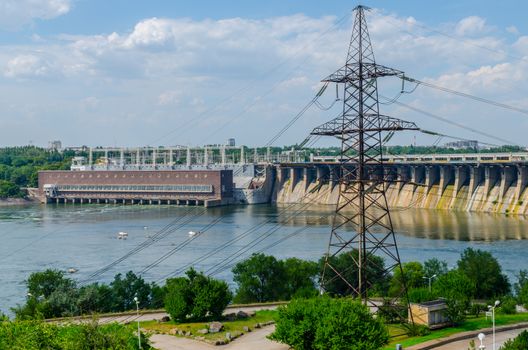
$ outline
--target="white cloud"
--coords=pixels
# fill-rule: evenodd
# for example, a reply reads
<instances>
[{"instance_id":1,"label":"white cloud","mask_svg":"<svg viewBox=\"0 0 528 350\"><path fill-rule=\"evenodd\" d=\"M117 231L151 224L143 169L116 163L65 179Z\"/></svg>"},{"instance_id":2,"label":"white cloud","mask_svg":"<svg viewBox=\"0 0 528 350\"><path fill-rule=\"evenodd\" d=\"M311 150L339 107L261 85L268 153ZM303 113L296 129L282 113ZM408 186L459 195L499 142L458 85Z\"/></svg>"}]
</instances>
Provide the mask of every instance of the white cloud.
<instances>
[{"instance_id":1,"label":"white cloud","mask_svg":"<svg viewBox=\"0 0 528 350\"><path fill-rule=\"evenodd\" d=\"M488 30L486 26L486 22L483 18L476 16L469 16L459 21L456 27L456 33L461 36L471 35L482 34Z\"/></svg>"},{"instance_id":2,"label":"white cloud","mask_svg":"<svg viewBox=\"0 0 528 350\"><path fill-rule=\"evenodd\" d=\"M506 29L506 31L510 33L515 35L519 35L520 33L517 27L515 26L508 26Z\"/></svg>"},{"instance_id":3,"label":"white cloud","mask_svg":"<svg viewBox=\"0 0 528 350\"><path fill-rule=\"evenodd\" d=\"M29 78L46 77L51 73L51 69L49 64L44 60L37 56L28 54L26 55L20 55L15 57L8 61L6 67L4 71L4 76L11 78Z\"/></svg>"},{"instance_id":4,"label":"white cloud","mask_svg":"<svg viewBox=\"0 0 528 350\"><path fill-rule=\"evenodd\" d=\"M2 0L0 3L0 26L4 28L13 29L17 29L35 19L51 19L65 14L69 12L71 8L71 0Z\"/></svg>"},{"instance_id":5,"label":"white cloud","mask_svg":"<svg viewBox=\"0 0 528 350\"><path fill-rule=\"evenodd\" d=\"M178 104L180 100L181 94L181 92L172 90L173 91L166 91L159 95L158 98L158 104L162 106L176 104Z\"/></svg>"},{"instance_id":6,"label":"white cloud","mask_svg":"<svg viewBox=\"0 0 528 350\"><path fill-rule=\"evenodd\" d=\"M144 136L165 134L170 127L194 118L204 111L212 111L200 117L200 124L192 122L174 139L163 139L169 143L196 143L212 131L198 129L207 125L221 125L236 116L245 123L233 122L217 134L219 140L207 140L213 144L230 135L239 137L242 142L256 144L267 141L269 124L282 125L312 98L319 86L318 81L344 64L352 23L337 26L335 17L312 18L304 14L255 20L240 18L198 20L163 18L151 18L140 21L128 31L79 36L63 35L58 38L43 37L25 46L3 46L0 50L0 68L6 78L0 84L0 117L3 102L30 104L34 113L42 113L42 122L56 124L53 119L62 114L69 123L59 123L64 133L73 138L69 143L113 142L113 131L103 125L120 125L121 138L134 145L139 138L148 144ZM440 85L504 101L522 100L528 90L523 84L528 68L523 62L511 59L509 53L528 52L528 37L520 37L513 46L502 36L507 34L491 28L482 17L470 17L442 26L441 31L456 35L457 40L429 29L412 16L404 18L374 10L368 13L368 23L377 62L405 71L407 75L422 80L426 79ZM404 95L403 99L421 98L426 108L448 113L462 113L465 104L453 104L451 99L421 87L412 95ZM299 142L312 127L325 121L330 116L311 109L282 143ZM381 78L379 84L391 97L400 90L400 82L387 86ZM335 96L332 86L321 101L329 104ZM38 106L51 101L56 103L48 114ZM1 96L14 96L14 91L19 91L18 97L4 101ZM10 136L0 131L0 139L7 141ZM475 116L487 110L475 106ZM83 138L87 135L97 135L97 140ZM72 133L82 130L77 136Z\"/></svg>"}]
</instances>

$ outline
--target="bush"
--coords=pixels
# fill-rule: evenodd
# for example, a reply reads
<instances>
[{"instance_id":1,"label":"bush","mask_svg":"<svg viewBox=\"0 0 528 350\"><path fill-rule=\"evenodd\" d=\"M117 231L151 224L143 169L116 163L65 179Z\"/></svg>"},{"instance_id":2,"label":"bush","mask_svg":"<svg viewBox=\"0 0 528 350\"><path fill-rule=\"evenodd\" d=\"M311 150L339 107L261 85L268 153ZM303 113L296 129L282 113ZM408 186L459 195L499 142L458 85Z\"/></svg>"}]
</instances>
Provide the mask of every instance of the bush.
<instances>
[{"instance_id":1,"label":"bush","mask_svg":"<svg viewBox=\"0 0 528 350\"><path fill-rule=\"evenodd\" d=\"M54 324L37 321L16 321L12 322L0 322L0 349L53 349L60 350L105 349L123 350L128 349L138 349L137 334L134 327L122 325L115 323L107 325L100 325L96 322L86 323L75 325L65 325L61 326ZM150 349L148 343L148 339L145 335L141 335L142 343L141 349Z\"/></svg>"},{"instance_id":2,"label":"bush","mask_svg":"<svg viewBox=\"0 0 528 350\"><path fill-rule=\"evenodd\" d=\"M516 338L508 340L500 349L501 350L524 350L528 349L528 331L524 330L526 331L521 332Z\"/></svg>"},{"instance_id":3,"label":"bush","mask_svg":"<svg viewBox=\"0 0 528 350\"><path fill-rule=\"evenodd\" d=\"M474 303L472 303L469 310L469 313L476 317L478 317L479 316L481 312L486 311L488 309L486 304Z\"/></svg>"},{"instance_id":4,"label":"bush","mask_svg":"<svg viewBox=\"0 0 528 350\"><path fill-rule=\"evenodd\" d=\"M437 299L438 298L437 294L433 291L429 291L429 289L427 288L413 288L415 289L410 289L408 292L408 296L409 302L414 303L420 303Z\"/></svg>"},{"instance_id":5,"label":"bush","mask_svg":"<svg viewBox=\"0 0 528 350\"><path fill-rule=\"evenodd\" d=\"M207 277L202 273L198 273L192 268L186 272L187 277L176 278L167 280L165 300L165 308L173 320L183 322L188 320L199 321L205 320L210 317L218 319L232 299L232 294L229 289L227 283Z\"/></svg>"},{"instance_id":6,"label":"bush","mask_svg":"<svg viewBox=\"0 0 528 350\"><path fill-rule=\"evenodd\" d=\"M298 299L294 300L284 307L279 308L279 314L276 320L276 331L270 335L271 339L287 344L296 350L327 349L368 350L377 350L387 343L389 335L386 327L380 319L375 319L365 306L349 298L335 299L328 297L320 297L309 299Z\"/></svg>"},{"instance_id":7,"label":"bush","mask_svg":"<svg viewBox=\"0 0 528 350\"><path fill-rule=\"evenodd\" d=\"M503 314L516 314L517 312L516 307L517 303L514 297L509 296L501 299L501 302L499 306L498 311Z\"/></svg>"}]
</instances>

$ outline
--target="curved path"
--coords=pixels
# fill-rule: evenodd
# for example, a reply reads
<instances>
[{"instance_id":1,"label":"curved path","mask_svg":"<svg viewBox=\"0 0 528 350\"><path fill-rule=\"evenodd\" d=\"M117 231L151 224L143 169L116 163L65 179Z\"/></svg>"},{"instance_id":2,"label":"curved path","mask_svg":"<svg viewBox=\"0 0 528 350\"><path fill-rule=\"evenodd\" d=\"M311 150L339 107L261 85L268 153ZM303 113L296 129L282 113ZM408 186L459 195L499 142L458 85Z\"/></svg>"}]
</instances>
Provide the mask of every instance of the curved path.
<instances>
[{"instance_id":1,"label":"curved path","mask_svg":"<svg viewBox=\"0 0 528 350\"><path fill-rule=\"evenodd\" d=\"M249 349L270 350L287 350L290 348L286 345L277 343L267 339L266 336L273 332L275 326L269 326L262 328L253 330L252 332L247 333L224 346L216 346L185 338L167 335L155 334L150 337L151 342L153 347L160 350L210 350L214 349L229 350L245 350Z\"/></svg>"},{"instance_id":2,"label":"curved path","mask_svg":"<svg viewBox=\"0 0 528 350\"><path fill-rule=\"evenodd\" d=\"M477 347L481 344L475 336L474 338L462 340L434 348L434 350L463 350L469 348L469 342L473 339L475 339L475 343ZM520 333L527 329L526 328L522 329L517 329L513 330L503 331L496 333L496 349L500 349L500 348L508 339L514 338ZM486 349L493 350L492 339L493 339L491 334L487 334L482 344L486 346Z\"/></svg>"}]
</instances>

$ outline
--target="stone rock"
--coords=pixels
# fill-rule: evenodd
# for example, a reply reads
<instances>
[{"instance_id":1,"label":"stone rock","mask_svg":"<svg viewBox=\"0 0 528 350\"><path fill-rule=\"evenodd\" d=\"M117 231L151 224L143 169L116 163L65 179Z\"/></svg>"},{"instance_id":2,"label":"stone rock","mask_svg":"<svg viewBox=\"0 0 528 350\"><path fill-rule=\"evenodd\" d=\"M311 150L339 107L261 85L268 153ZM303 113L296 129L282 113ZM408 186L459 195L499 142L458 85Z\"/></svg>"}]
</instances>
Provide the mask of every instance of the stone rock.
<instances>
[{"instance_id":1,"label":"stone rock","mask_svg":"<svg viewBox=\"0 0 528 350\"><path fill-rule=\"evenodd\" d=\"M197 336L196 338L195 336L195 339L201 341L205 341L205 337L201 336Z\"/></svg>"},{"instance_id":2,"label":"stone rock","mask_svg":"<svg viewBox=\"0 0 528 350\"><path fill-rule=\"evenodd\" d=\"M247 314L249 317L254 317L256 314L256 312L254 311L248 311Z\"/></svg>"},{"instance_id":3,"label":"stone rock","mask_svg":"<svg viewBox=\"0 0 528 350\"><path fill-rule=\"evenodd\" d=\"M186 331L185 334L185 336L189 337L193 334L189 331Z\"/></svg>"},{"instance_id":4,"label":"stone rock","mask_svg":"<svg viewBox=\"0 0 528 350\"><path fill-rule=\"evenodd\" d=\"M158 321L165 323L163 322L168 322L170 321L170 317L169 316L165 316L163 317Z\"/></svg>"},{"instance_id":5,"label":"stone rock","mask_svg":"<svg viewBox=\"0 0 528 350\"><path fill-rule=\"evenodd\" d=\"M227 343L227 341L225 340L218 340L213 344L217 346L222 345L226 345Z\"/></svg>"},{"instance_id":6,"label":"stone rock","mask_svg":"<svg viewBox=\"0 0 528 350\"><path fill-rule=\"evenodd\" d=\"M241 310L237 312L237 318L242 319L248 318L249 317L248 313L245 312Z\"/></svg>"},{"instance_id":7,"label":"stone rock","mask_svg":"<svg viewBox=\"0 0 528 350\"><path fill-rule=\"evenodd\" d=\"M237 318L237 314L235 313L229 313L224 316L226 320L231 321L235 321Z\"/></svg>"},{"instance_id":8,"label":"stone rock","mask_svg":"<svg viewBox=\"0 0 528 350\"><path fill-rule=\"evenodd\" d=\"M250 332L250 330L248 326L244 326L243 329L244 332Z\"/></svg>"},{"instance_id":9,"label":"stone rock","mask_svg":"<svg viewBox=\"0 0 528 350\"><path fill-rule=\"evenodd\" d=\"M254 328L258 328L256 329L261 328L261 324L260 323L256 323L258 324L255 324Z\"/></svg>"},{"instance_id":10,"label":"stone rock","mask_svg":"<svg viewBox=\"0 0 528 350\"><path fill-rule=\"evenodd\" d=\"M185 333L181 330L178 330L177 334L180 336L183 336L184 334Z\"/></svg>"},{"instance_id":11,"label":"stone rock","mask_svg":"<svg viewBox=\"0 0 528 350\"><path fill-rule=\"evenodd\" d=\"M212 333L217 333L223 330L224 327L222 323L220 322L213 322L209 324L209 332Z\"/></svg>"},{"instance_id":12,"label":"stone rock","mask_svg":"<svg viewBox=\"0 0 528 350\"><path fill-rule=\"evenodd\" d=\"M169 335L175 335L177 334L179 330L177 328L173 328L169 330Z\"/></svg>"},{"instance_id":13,"label":"stone rock","mask_svg":"<svg viewBox=\"0 0 528 350\"><path fill-rule=\"evenodd\" d=\"M231 340L232 337L230 332L227 332L226 334L226 338L227 340Z\"/></svg>"},{"instance_id":14,"label":"stone rock","mask_svg":"<svg viewBox=\"0 0 528 350\"><path fill-rule=\"evenodd\" d=\"M196 332L200 334L205 334L209 333L209 330L206 328L202 329L201 329Z\"/></svg>"}]
</instances>

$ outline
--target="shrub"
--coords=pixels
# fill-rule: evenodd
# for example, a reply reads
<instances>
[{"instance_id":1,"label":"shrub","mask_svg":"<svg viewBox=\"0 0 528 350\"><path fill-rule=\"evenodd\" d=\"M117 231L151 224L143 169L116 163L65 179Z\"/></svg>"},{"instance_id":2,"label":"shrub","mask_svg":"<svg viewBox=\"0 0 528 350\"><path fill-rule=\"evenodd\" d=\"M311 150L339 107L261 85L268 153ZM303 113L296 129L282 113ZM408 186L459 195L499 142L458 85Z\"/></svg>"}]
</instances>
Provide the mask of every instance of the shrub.
<instances>
[{"instance_id":1,"label":"shrub","mask_svg":"<svg viewBox=\"0 0 528 350\"><path fill-rule=\"evenodd\" d=\"M528 349L528 331L524 330L526 331L521 332L516 338L508 340L500 349L501 350L524 350Z\"/></svg>"},{"instance_id":2,"label":"shrub","mask_svg":"<svg viewBox=\"0 0 528 350\"><path fill-rule=\"evenodd\" d=\"M408 296L409 302L414 303L420 303L437 299L438 298L437 294L433 291L429 291L429 289L427 288L413 288L415 289L410 289L408 292Z\"/></svg>"},{"instance_id":3,"label":"shrub","mask_svg":"<svg viewBox=\"0 0 528 350\"><path fill-rule=\"evenodd\" d=\"M270 335L271 339L287 344L296 350L322 349L377 350L388 342L388 330L380 319L375 319L366 306L347 298L335 299L328 297L319 297L310 299L298 299L294 300L284 307L279 308L279 314L276 321L276 331Z\"/></svg>"},{"instance_id":4,"label":"shrub","mask_svg":"<svg viewBox=\"0 0 528 350\"><path fill-rule=\"evenodd\" d=\"M186 272L187 277L176 278L167 280L165 300L165 308L173 320L181 322L185 322L189 318L192 320L199 321L207 319L208 317L219 318L232 299L232 294L229 289L227 283L207 277L202 273L198 273L192 268Z\"/></svg>"},{"instance_id":5,"label":"shrub","mask_svg":"<svg viewBox=\"0 0 528 350\"><path fill-rule=\"evenodd\" d=\"M517 313L516 307L517 303L514 297L509 296L501 299L501 302L499 306L498 311L503 314L513 314Z\"/></svg>"},{"instance_id":6,"label":"shrub","mask_svg":"<svg viewBox=\"0 0 528 350\"><path fill-rule=\"evenodd\" d=\"M482 311L487 311L487 305L485 304L476 303L472 303L469 310L469 313L476 317L478 317Z\"/></svg>"},{"instance_id":7,"label":"shrub","mask_svg":"<svg viewBox=\"0 0 528 350\"><path fill-rule=\"evenodd\" d=\"M55 324L40 322L42 321L15 321L13 322L0 322L0 349L55 349L60 350L105 349L123 350L128 349L138 349L137 334L134 327L115 323L107 325L99 325L96 321L89 323L64 325L60 326ZM150 349L147 336L141 335L142 345L141 349Z\"/></svg>"}]
</instances>

